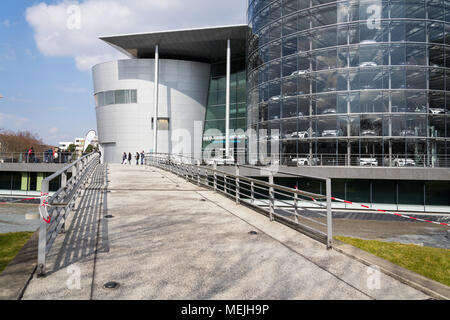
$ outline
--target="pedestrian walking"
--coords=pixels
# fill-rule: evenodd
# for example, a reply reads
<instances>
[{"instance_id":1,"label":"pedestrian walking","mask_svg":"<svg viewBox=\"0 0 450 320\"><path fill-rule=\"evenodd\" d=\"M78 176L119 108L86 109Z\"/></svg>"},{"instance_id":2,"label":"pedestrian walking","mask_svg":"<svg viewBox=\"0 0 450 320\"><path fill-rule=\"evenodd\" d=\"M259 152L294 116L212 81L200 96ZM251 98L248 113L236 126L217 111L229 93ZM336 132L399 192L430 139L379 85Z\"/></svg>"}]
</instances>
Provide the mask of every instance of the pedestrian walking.
<instances>
[{"instance_id":1,"label":"pedestrian walking","mask_svg":"<svg viewBox=\"0 0 450 320\"><path fill-rule=\"evenodd\" d=\"M130 151L128 154L128 164L131 165L132 156Z\"/></svg>"},{"instance_id":2,"label":"pedestrian walking","mask_svg":"<svg viewBox=\"0 0 450 320\"><path fill-rule=\"evenodd\" d=\"M126 164L127 160L127 156L125 151L122 156L122 164Z\"/></svg>"},{"instance_id":3,"label":"pedestrian walking","mask_svg":"<svg viewBox=\"0 0 450 320\"><path fill-rule=\"evenodd\" d=\"M144 163L145 156L145 152L143 150L140 155L141 163L142 166Z\"/></svg>"},{"instance_id":4,"label":"pedestrian walking","mask_svg":"<svg viewBox=\"0 0 450 320\"><path fill-rule=\"evenodd\" d=\"M139 160L140 156L138 152L137 151L135 157L136 161L136 165L139 165Z\"/></svg>"},{"instance_id":5,"label":"pedestrian walking","mask_svg":"<svg viewBox=\"0 0 450 320\"><path fill-rule=\"evenodd\" d=\"M33 147L30 147L27 152L27 157L26 162L28 163L32 162Z\"/></svg>"}]
</instances>

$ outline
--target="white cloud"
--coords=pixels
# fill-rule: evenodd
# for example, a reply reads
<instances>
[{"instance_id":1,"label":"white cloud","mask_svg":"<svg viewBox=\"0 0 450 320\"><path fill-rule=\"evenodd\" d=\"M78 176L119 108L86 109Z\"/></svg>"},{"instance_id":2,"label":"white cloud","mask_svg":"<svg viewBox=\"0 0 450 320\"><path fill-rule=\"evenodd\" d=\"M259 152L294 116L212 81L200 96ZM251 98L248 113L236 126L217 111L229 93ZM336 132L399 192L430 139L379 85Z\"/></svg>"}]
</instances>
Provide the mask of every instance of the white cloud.
<instances>
[{"instance_id":1,"label":"white cloud","mask_svg":"<svg viewBox=\"0 0 450 320\"><path fill-rule=\"evenodd\" d=\"M59 132L59 128L54 127L48 130L49 135L50 134L54 135L58 133Z\"/></svg>"},{"instance_id":2,"label":"white cloud","mask_svg":"<svg viewBox=\"0 0 450 320\"><path fill-rule=\"evenodd\" d=\"M213 0L153 0L149 1L135 0L94 0L74 1L64 0L53 5L41 2L26 9L26 19L33 29L36 43L40 51L47 56L59 56L73 57L79 70L88 70L97 63L119 58L124 56L97 38L106 35L179 29L191 27L201 27L245 23L245 14L246 0L229 0L225 1ZM77 10L73 10L75 4Z\"/></svg>"},{"instance_id":3,"label":"white cloud","mask_svg":"<svg viewBox=\"0 0 450 320\"><path fill-rule=\"evenodd\" d=\"M25 125L29 124L30 120L26 118L11 114L8 114L0 113L0 126L7 129L14 130L22 129Z\"/></svg>"}]
</instances>

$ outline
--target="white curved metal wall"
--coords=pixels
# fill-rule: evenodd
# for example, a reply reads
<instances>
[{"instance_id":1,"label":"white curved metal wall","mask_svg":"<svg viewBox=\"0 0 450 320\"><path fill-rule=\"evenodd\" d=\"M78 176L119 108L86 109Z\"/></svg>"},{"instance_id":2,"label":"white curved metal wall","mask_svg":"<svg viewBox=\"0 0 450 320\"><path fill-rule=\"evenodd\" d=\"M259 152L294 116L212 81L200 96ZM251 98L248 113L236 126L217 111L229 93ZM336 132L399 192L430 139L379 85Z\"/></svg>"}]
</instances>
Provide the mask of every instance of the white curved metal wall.
<instances>
[{"instance_id":1,"label":"white curved metal wall","mask_svg":"<svg viewBox=\"0 0 450 320\"><path fill-rule=\"evenodd\" d=\"M96 108L97 125L99 140L103 150L105 163L119 163L123 152L130 152L134 154L143 150L147 152L153 151L153 132L151 125L154 107L154 59L132 59L107 62L94 66L93 71L94 93L114 90L137 89L137 103L109 105ZM202 133L206 107L210 72L210 64L187 61L161 59L159 74L159 117L170 117L170 131L158 131L158 152L170 153L177 152L201 154Z\"/></svg>"}]
</instances>

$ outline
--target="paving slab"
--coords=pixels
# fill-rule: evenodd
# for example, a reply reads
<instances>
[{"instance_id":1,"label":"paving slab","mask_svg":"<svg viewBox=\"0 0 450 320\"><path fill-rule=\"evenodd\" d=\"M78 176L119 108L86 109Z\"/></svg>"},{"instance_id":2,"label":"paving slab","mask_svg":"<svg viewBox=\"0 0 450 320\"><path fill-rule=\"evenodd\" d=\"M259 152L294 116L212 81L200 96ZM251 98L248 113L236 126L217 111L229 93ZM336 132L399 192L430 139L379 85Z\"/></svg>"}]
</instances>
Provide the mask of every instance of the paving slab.
<instances>
[{"instance_id":1,"label":"paving slab","mask_svg":"<svg viewBox=\"0 0 450 320\"><path fill-rule=\"evenodd\" d=\"M429 299L427 295L381 273L374 276L373 269L339 252L327 249L324 245L281 224L269 221L266 217L249 208L236 204L233 200L188 182L181 178L162 170L150 167L121 165L108 165L107 191L86 189L77 210L70 219L67 234L59 236L49 257L51 272L44 278L33 278L24 294L24 299L185 299L189 300L218 299L297 299L301 300L318 299L332 300L367 299ZM113 290L104 288L104 283L116 281L120 286ZM104 217L112 214L110 220Z\"/></svg>"}]
</instances>

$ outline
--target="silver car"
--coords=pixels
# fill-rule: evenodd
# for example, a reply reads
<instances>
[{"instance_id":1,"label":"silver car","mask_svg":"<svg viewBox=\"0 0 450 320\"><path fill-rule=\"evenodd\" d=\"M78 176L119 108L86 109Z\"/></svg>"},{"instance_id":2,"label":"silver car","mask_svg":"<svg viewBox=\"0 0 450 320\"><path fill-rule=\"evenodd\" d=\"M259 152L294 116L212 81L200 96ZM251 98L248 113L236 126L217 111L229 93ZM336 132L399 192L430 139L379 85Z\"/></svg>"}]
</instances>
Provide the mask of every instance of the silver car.
<instances>
[{"instance_id":1,"label":"silver car","mask_svg":"<svg viewBox=\"0 0 450 320\"><path fill-rule=\"evenodd\" d=\"M325 109L322 113L323 114L335 114L337 113L336 109L330 108L329 109Z\"/></svg>"},{"instance_id":2,"label":"silver car","mask_svg":"<svg viewBox=\"0 0 450 320\"><path fill-rule=\"evenodd\" d=\"M394 159L393 164L396 167L412 167L416 166L416 164L414 160L409 158L400 158L398 159Z\"/></svg>"},{"instance_id":3,"label":"silver car","mask_svg":"<svg viewBox=\"0 0 450 320\"><path fill-rule=\"evenodd\" d=\"M298 166L309 166L310 164L310 158L306 157L299 157L297 158L292 158L294 159L290 160ZM313 158L311 164L312 165L318 165L319 163L319 159L317 158Z\"/></svg>"},{"instance_id":4,"label":"silver car","mask_svg":"<svg viewBox=\"0 0 450 320\"><path fill-rule=\"evenodd\" d=\"M379 65L375 62L369 61L365 62L360 63L360 67L376 67Z\"/></svg>"},{"instance_id":5,"label":"silver car","mask_svg":"<svg viewBox=\"0 0 450 320\"><path fill-rule=\"evenodd\" d=\"M291 75L292 76L301 75L309 73L309 70L296 70L298 71L294 71Z\"/></svg>"},{"instance_id":6,"label":"silver car","mask_svg":"<svg viewBox=\"0 0 450 320\"><path fill-rule=\"evenodd\" d=\"M361 134L359 135L364 136L377 136L377 134L375 130L367 129L369 130L365 130L361 131Z\"/></svg>"},{"instance_id":7,"label":"silver car","mask_svg":"<svg viewBox=\"0 0 450 320\"><path fill-rule=\"evenodd\" d=\"M236 162L235 161L234 157L230 156L226 157L217 157L210 159L206 160L207 165L214 165L214 163L215 163L219 165L232 165Z\"/></svg>"},{"instance_id":8,"label":"silver car","mask_svg":"<svg viewBox=\"0 0 450 320\"><path fill-rule=\"evenodd\" d=\"M342 131L340 130L324 130L322 133L322 137L335 137L340 136L342 135Z\"/></svg>"},{"instance_id":9,"label":"silver car","mask_svg":"<svg viewBox=\"0 0 450 320\"><path fill-rule=\"evenodd\" d=\"M447 111L443 108L431 108L429 109L431 114L445 114L446 112Z\"/></svg>"},{"instance_id":10,"label":"silver car","mask_svg":"<svg viewBox=\"0 0 450 320\"><path fill-rule=\"evenodd\" d=\"M400 131L400 136L415 136L415 132L412 130L404 130Z\"/></svg>"},{"instance_id":11,"label":"silver car","mask_svg":"<svg viewBox=\"0 0 450 320\"><path fill-rule=\"evenodd\" d=\"M362 166L378 166L378 160L375 158L359 158L359 165Z\"/></svg>"}]
</instances>

